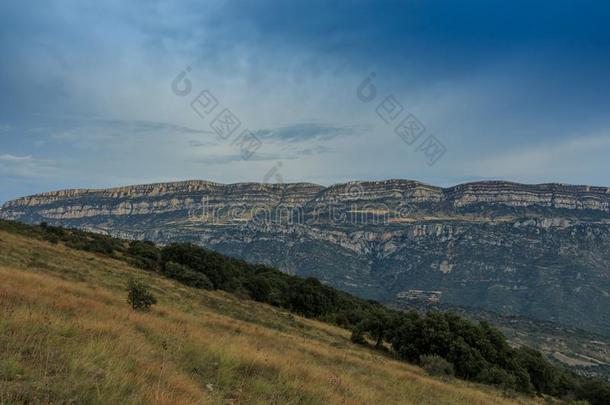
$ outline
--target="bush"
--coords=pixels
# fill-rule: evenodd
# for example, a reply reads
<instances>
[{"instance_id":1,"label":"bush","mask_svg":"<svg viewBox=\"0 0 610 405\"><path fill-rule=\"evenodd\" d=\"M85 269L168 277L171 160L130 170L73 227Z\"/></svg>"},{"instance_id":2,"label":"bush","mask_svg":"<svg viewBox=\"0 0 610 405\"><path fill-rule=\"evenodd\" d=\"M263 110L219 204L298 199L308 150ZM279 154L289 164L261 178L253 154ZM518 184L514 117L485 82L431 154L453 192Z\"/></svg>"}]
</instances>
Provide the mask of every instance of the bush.
<instances>
[{"instance_id":1,"label":"bush","mask_svg":"<svg viewBox=\"0 0 610 405\"><path fill-rule=\"evenodd\" d=\"M454 376L454 369L453 364L442 357L435 355L422 355L419 360L420 365L429 375L436 376Z\"/></svg>"},{"instance_id":2,"label":"bush","mask_svg":"<svg viewBox=\"0 0 610 405\"><path fill-rule=\"evenodd\" d=\"M579 397L585 399L592 405L600 405L607 404L610 400L610 387L607 382L600 379L591 379L582 383L578 393Z\"/></svg>"},{"instance_id":3,"label":"bush","mask_svg":"<svg viewBox=\"0 0 610 405\"><path fill-rule=\"evenodd\" d=\"M565 393L558 390L561 373L561 369L553 366L543 357L541 353L527 347L521 347L515 351L516 360L520 367L526 370L529 375L532 384L535 391L552 395L560 396Z\"/></svg>"},{"instance_id":4,"label":"bush","mask_svg":"<svg viewBox=\"0 0 610 405\"><path fill-rule=\"evenodd\" d=\"M206 289L210 290L214 288L213 284L210 280L204 273L196 272L185 266L172 262L167 262L164 267L163 274L168 277L179 281L194 288Z\"/></svg>"},{"instance_id":5,"label":"bush","mask_svg":"<svg viewBox=\"0 0 610 405\"><path fill-rule=\"evenodd\" d=\"M272 291L272 286L270 282L264 274L260 275L256 275L250 278L245 284L245 286L249 292L251 297L255 300L261 302L268 302Z\"/></svg>"},{"instance_id":6,"label":"bush","mask_svg":"<svg viewBox=\"0 0 610 405\"><path fill-rule=\"evenodd\" d=\"M132 241L129 246L127 253L133 257L132 262L135 266L147 270L157 270L159 266L160 256L160 250L152 242L146 241Z\"/></svg>"},{"instance_id":7,"label":"bush","mask_svg":"<svg viewBox=\"0 0 610 405\"><path fill-rule=\"evenodd\" d=\"M157 263L156 262L144 257L134 257L130 259L127 262L135 267L145 270L149 270L156 271L158 267Z\"/></svg>"},{"instance_id":8,"label":"bush","mask_svg":"<svg viewBox=\"0 0 610 405\"><path fill-rule=\"evenodd\" d=\"M518 389L519 387L516 376L496 366L490 366L483 369L477 376L475 380L482 383L490 385L496 385L501 387L505 389Z\"/></svg>"},{"instance_id":9,"label":"bush","mask_svg":"<svg viewBox=\"0 0 610 405\"><path fill-rule=\"evenodd\" d=\"M353 343L358 344L364 345L368 343L366 341L362 332L363 331L358 328L357 328L352 331L351 340Z\"/></svg>"},{"instance_id":10,"label":"bush","mask_svg":"<svg viewBox=\"0 0 610 405\"><path fill-rule=\"evenodd\" d=\"M53 234L51 234L47 236L46 240L51 243L54 244L58 244L60 240L58 236Z\"/></svg>"},{"instance_id":11,"label":"bush","mask_svg":"<svg viewBox=\"0 0 610 405\"><path fill-rule=\"evenodd\" d=\"M189 268L197 273L204 274L212 283L215 289L231 290L234 287L238 277L238 269L231 260L217 253L209 251L192 244L172 244L162 248L162 261L166 263L173 262Z\"/></svg>"},{"instance_id":12,"label":"bush","mask_svg":"<svg viewBox=\"0 0 610 405\"><path fill-rule=\"evenodd\" d=\"M128 302L134 310L139 311L148 312L151 306L157 303L156 299L149 291L147 286L141 282L131 279L128 284Z\"/></svg>"}]
</instances>

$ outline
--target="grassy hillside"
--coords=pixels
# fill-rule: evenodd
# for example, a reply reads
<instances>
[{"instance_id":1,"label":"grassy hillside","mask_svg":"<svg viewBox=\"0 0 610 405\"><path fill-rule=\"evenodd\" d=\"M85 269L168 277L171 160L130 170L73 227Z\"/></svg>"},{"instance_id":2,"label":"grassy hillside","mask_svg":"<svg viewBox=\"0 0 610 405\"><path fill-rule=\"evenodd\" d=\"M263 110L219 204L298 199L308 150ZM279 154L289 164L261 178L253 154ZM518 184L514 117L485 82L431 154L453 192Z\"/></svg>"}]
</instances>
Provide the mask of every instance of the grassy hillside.
<instances>
[{"instance_id":1,"label":"grassy hillside","mask_svg":"<svg viewBox=\"0 0 610 405\"><path fill-rule=\"evenodd\" d=\"M526 397L506 397L493 389L456 380L445 382L428 377L421 369L392 359L378 352L351 343L349 331L297 316L267 305L239 299L222 292L193 289L153 273L131 267L125 262L14 234L0 231L0 403L402 403L437 404L532 403L533 399ZM147 283L159 301L150 313L135 313L127 304L125 286L133 275Z\"/></svg>"}]
</instances>

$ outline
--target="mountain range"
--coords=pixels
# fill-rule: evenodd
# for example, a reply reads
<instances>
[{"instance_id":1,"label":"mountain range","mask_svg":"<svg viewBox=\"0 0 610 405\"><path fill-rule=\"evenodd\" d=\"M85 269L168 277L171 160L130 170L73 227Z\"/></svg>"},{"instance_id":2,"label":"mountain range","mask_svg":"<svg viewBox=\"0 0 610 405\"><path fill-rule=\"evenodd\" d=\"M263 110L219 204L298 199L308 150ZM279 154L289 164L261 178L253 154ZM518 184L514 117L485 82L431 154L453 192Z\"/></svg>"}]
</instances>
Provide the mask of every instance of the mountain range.
<instances>
[{"instance_id":1,"label":"mountain range","mask_svg":"<svg viewBox=\"0 0 610 405\"><path fill-rule=\"evenodd\" d=\"M273 184L250 183L222 184L206 181L190 181L132 186L100 190L78 189L44 193L7 202L0 211L0 218L31 223L46 222L50 224L79 228L129 239L150 240L159 243L190 242L233 256L278 267L287 273L318 278L325 283L363 297L391 303L416 301L476 308L504 315L514 315L555 322L610 336L610 188L559 184L528 185L501 181L475 182L444 188L409 180L386 180L338 184L327 187L311 183Z\"/></svg>"}]
</instances>

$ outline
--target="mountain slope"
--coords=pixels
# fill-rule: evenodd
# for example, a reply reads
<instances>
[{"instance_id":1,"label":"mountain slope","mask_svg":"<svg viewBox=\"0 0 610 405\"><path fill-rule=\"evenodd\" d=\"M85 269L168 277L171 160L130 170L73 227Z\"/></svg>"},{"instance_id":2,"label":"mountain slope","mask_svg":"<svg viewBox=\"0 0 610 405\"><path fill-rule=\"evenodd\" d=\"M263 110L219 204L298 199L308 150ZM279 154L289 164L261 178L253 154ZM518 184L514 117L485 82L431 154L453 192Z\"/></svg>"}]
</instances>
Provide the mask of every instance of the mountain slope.
<instances>
[{"instance_id":1,"label":"mountain slope","mask_svg":"<svg viewBox=\"0 0 610 405\"><path fill-rule=\"evenodd\" d=\"M291 315L276 308L250 301L242 301L228 294L193 289L151 273L133 268L124 262L6 232L0 231L0 390L0 403L303 403L453 403L529 403L535 400L523 397L506 398L492 389L454 380L449 383L430 378L419 369L349 342L349 333L343 329ZM149 284L160 303L149 313L134 313L127 305L125 287L128 279L135 276Z\"/></svg>"},{"instance_id":2,"label":"mountain slope","mask_svg":"<svg viewBox=\"0 0 610 405\"><path fill-rule=\"evenodd\" d=\"M228 185L199 181L168 183L103 190L71 190L42 194L6 203L0 212L0 217L28 222L41 222L81 228L133 239L146 239L161 243L180 241L193 242L229 255L278 267L288 273L315 277L331 285L363 297L389 301L398 296L414 296L421 291L445 304L476 307L506 315L517 315L557 322L610 336L610 194L608 188L557 184L527 185L504 182L485 182L465 184L445 189L407 180L391 180L380 182L355 182L327 187L311 184L265 184L247 183Z\"/></svg>"}]
</instances>

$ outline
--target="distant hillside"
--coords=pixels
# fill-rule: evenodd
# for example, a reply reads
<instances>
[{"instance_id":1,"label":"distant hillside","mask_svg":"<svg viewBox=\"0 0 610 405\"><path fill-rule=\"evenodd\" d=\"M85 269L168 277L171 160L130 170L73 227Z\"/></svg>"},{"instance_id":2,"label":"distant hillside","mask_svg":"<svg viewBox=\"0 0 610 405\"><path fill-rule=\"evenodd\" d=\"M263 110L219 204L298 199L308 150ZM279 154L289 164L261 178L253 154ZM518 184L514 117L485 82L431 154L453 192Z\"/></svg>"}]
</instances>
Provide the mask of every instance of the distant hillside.
<instances>
[{"instance_id":1,"label":"distant hillside","mask_svg":"<svg viewBox=\"0 0 610 405\"><path fill-rule=\"evenodd\" d=\"M445 382L429 377L421 369L393 359L388 355L350 343L350 333L344 329L297 316L270 306L240 299L222 292L190 288L152 272L136 269L123 261L40 240L12 231L0 230L0 403L149 403L322 404L335 403L492 404L535 403L535 399L518 396L506 397L498 391L455 380ZM150 313L133 312L126 303L125 283L133 276L148 284L159 301Z\"/></svg>"},{"instance_id":2,"label":"distant hillside","mask_svg":"<svg viewBox=\"0 0 610 405\"><path fill-rule=\"evenodd\" d=\"M0 217L32 223L42 222L85 229L131 239L145 239L160 243L189 242L235 257L276 267L287 273L315 277L323 282L362 297L386 301L431 290L439 303L484 309L503 315L515 315L555 322L610 336L610 193L608 188L557 184L527 185L496 181L471 183L444 189L405 179L374 182L353 182L325 187L309 183L287 184L246 183L226 185L203 181L153 184L104 190L70 190L40 194L6 203L0 212Z\"/></svg>"},{"instance_id":3,"label":"distant hillside","mask_svg":"<svg viewBox=\"0 0 610 405\"><path fill-rule=\"evenodd\" d=\"M580 329L553 322L536 320L524 317L499 315L492 312L474 308L440 304L420 299L416 295L415 299L399 299L385 304L391 307L422 312L435 311L450 311L473 321L486 321L498 328L506 337L510 344L516 347L523 345L534 348L543 353L550 362L567 368L581 375L598 377L610 381L610 339L604 336L584 331Z\"/></svg>"}]
</instances>

